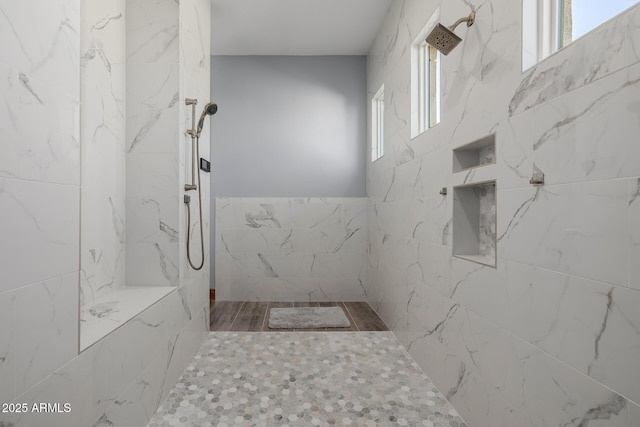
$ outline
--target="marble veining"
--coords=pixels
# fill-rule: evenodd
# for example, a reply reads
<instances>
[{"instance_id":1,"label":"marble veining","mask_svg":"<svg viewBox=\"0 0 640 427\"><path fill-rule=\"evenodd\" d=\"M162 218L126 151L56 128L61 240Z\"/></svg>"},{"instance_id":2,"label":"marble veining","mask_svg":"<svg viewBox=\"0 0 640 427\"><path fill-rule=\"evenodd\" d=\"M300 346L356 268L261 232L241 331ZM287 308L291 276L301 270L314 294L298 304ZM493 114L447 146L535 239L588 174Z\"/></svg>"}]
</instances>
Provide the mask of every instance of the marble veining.
<instances>
[{"instance_id":1,"label":"marble veining","mask_svg":"<svg viewBox=\"0 0 640 427\"><path fill-rule=\"evenodd\" d=\"M637 305L640 276L640 207L638 147L632 135L638 134L639 43L637 26L640 8L635 6L523 73L519 64L522 22L521 1L493 0L482 2L394 2L369 55L367 89L373 94L383 83L392 106L385 128L385 156L367 166L368 226L366 299L471 426L579 426L636 427L639 377L638 332L640 321L630 307ZM441 123L411 139L407 78L411 73L406 47L438 8L439 21L447 24L467 14L470 6L478 12L474 26L458 30L464 41L441 62ZM488 205L464 214L479 218L498 217L478 232L479 247L496 260L495 268L452 256L453 188L493 180L497 182L494 210ZM495 132L495 154L479 153L488 164L460 174L452 173L452 149ZM528 183L536 170L545 173L545 185L537 187ZM442 187L449 188L449 196L439 196Z\"/></svg>"},{"instance_id":2,"label":"marble veining","mask_svg":"<svg viewBox=\"0 0 640 427\"><path fill-rule=\"evenodd\" d=\"M626 17L622 15L608 22L591 34L589 38L582 38L573 42L570 49L564 49L531 69L527 74L514 94L509 106L510 115L544 103L553 98L580 87L587 85L608 74L624 67L624 63L630 55L631 45L626 36Z\"/></svg>"},{"instance_id":3,"label":"marble veining","mask_svg":"<svg viewBox=\"0 0 640 427\"><path fill-rule=\"evenodd\" d=\"M127 286L96 299L93 304L82 307L80 314L81 333L80 338L80 348L83 350L132 319L139 314L146 308L155 303L177 289L173 287L131 287Z\"/></svg>"},{"instance_id":4,"label":"marble veining","mask_svg":"<svg viewBox=\"0 0 640 427\"><path fill-rule=\"evenodd\" d=\"M483 186L479 199L480 199L479 208L480 213L479 218L479 255L489 259L495 258L496 250L496 194L496 189L495 185Z\"/></svg>"},{"instance_id":5,"label":"marble veining","mask_svg":"<svg viewBox=\"0 0 640 427\"><path fill-rule=\"evenodd\" d=\"M82 127L80 132L83 145L80 162L83 176L81 191L81 209L82 213L80 295L82 306L92 306L95 300L125 286L125 194L124 177L125 105L124 28L124 1L119 1L96 9L92 2L83 0L81 10L81 56L80 67L82 87L81 98Z\"/></svg>"},{"instance_id":6,"label":"marble veining","mask_svg":"<svg viewBox=\"0 0 640 427\"><path fill-rule=\"evenodd\" d=\"M630 270L629 281L629 287L633 289L640 290L640 263L636 262L640 255L640 178L629 179L629 218L629 266Z\"/></svg>"},{"instance_id":7,"label":"marble veining","mask_svg":"<svg viewBox=\"0 0 640 427\"><path fill-rule=\"evenodd\" d=\"M364 296L363 289L366 240L366 208L364 199L351 198L265 199L217 199L216 207L216 281L217 297L221 299L262 300L361 300Z\"/></svg>"},{"instance_id":8,"label":"marble veining","mask_svg":"<svg viewBox=\"0 0 640 427\"><path fill-rule=\"evenodd\" d=\"M631 177L637 175L639 165L637 159L640 155L640 148L630 143L628 130L637 124L637 114L633 105L635 99L639 96L640 78L640 65L636 64L626 69L601 78L596 84L576 89L575 93L563 95L533 110L533 118L536 125L534 132L534 162L546 175L546 183L550 184L603 179Z\"/></svg>"},{"instance_id":9,"label":"marble veining","mask_svg":"<svg viewBox=\"0 0 640 427\"><path fill-rule=\"evenodd\" d=\"M208 265L201 273L188 274L180 252L184 253L183 205L178 194L184 172L185 144L179 144L180 123L188 121L178 100L187 97L209 98L209 61L192 61L192 50L178 51L178 43L189 47L197 37L199 55L208 55L210 4L207 0L151 1L34 0L25 2L2 1L0 7L0 205L3 219L0 229L0 401L10 403L70 402L72 413L1 413L0 424L7 426L92 426L100 419L111 425L144 425L205 338L208 322ZM164 284L156 242L165 254L168 266L174 265L177 287L139 290L148 296L157 290L156 299L145 301L142 295L115 296L125 285L125 252L140 255L131 261L145 274L144 285ZM160 54L172 65L154 68L145 80L128 76L126 40L132 41L133 61L157 57L158 28L170 28L171 47ZM152 109L165 109L158 125L150 129L127 160L132 170L126 169L127 133L136 135ZM83 310L81 343L103 326L115 329L89 337L89 341L100 340L78 352L79 299ZM139 114L128 121L127 100L136 100L135 88L144 89ZM125 228L133 222L144 233L149 223L156 233L147 240ZM161 214L140 202L147 197L158 201ZM204 215L208 216L209 186L204 182ZM125 188L125 175L142 184ZM158 171L143 168L145 164L159 164ZM208 144L203 144L201 155L209 157ZM164 146L150 144L150 140L165 142ZM124 208L133 202L134 214ZM137 162L143 165L136 177ZM127 36L127 26L136 28ZM153 90L160 79L160 91ZM101 324L91 332L92 323Z\"/></svg>"}]
</instances>

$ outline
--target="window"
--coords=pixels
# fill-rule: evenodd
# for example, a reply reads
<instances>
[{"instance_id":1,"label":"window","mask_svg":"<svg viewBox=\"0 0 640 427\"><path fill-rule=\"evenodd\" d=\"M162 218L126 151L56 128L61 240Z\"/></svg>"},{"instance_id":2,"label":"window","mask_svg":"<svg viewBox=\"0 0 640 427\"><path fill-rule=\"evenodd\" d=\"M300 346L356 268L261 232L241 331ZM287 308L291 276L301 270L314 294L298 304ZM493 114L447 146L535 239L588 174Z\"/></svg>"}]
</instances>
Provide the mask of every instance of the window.
<instances>
[{"instance_id":1,"label":"window","mask_svg":"<svg viewBox=\"0 0 640 427\"><path fill-rule=\"evenodd\" d=\"M609 0L605 1L583 0L523 0L523 70L527 69L548 56L571 43L578 38L637 3L639 0Z\"/></svg>"},{"instance_id":2,"label":"window","mask_svg":"<svg viewBox=\"0 0 640 427\"><path fill-rule=\"evenodd\" d=\"M425 39L429 32L437 23L440 11L436 11L419 34L413 43L411 52L412 62L411 87L411 106L412 110L411 121L411 137L414 138L440 122L440 52L426 43Z\"/></svg>"},{"instance_id":3,"label":"window","mask_svg":"<svg viewBox=\"0 0 640 427\"><path fill-rule=\"evenodd\" d=\"M374 161L382 157L384 153L384 85L382 85L373 98L371 107L372 115L372 151L371 160Z\"/></svg>"},{"instance_id":4,"label":"window","mask_svg":"<svg viewBox=\"0 0 640 427\"><path fill-rule=\"evenodd\" d=\"M574 40L578 38L637 3L639 0L610 0L604 1L582 0L559 0L562 19L559 20L561 39L561 47L565 46Z\"/></svg>"}]
</instances>

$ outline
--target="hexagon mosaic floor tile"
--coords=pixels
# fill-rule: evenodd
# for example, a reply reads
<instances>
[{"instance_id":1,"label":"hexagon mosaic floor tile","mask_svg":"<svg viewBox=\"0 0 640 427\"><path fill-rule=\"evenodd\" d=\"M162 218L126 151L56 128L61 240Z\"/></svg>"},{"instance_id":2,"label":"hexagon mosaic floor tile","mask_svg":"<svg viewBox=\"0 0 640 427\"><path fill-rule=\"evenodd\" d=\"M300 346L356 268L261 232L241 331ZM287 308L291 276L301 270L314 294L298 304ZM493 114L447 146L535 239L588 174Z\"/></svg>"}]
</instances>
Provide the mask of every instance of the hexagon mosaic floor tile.
<instances>
[{"instance_id":1,"label":"hexagon mosaic floor tile","mask_svg":"<svg viewBox=\"0 0 640 427\"><path fill-rule=\"evenodd\" d=\"M468 427L424 373L407 353L391 332L290 332L256 333L212 332L182 376L150 421L147 427L219 426L399 426Z\"/></svg>"}]
</instances>

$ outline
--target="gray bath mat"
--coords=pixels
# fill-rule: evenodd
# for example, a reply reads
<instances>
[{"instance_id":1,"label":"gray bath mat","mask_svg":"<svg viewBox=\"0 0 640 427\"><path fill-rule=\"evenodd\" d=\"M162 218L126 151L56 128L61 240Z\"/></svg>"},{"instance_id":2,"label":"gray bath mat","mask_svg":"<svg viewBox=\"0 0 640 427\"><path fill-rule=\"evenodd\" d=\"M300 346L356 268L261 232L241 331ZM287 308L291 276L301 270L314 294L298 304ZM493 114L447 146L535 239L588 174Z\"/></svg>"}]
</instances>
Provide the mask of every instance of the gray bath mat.
<instances>
[{"instance_id":1,"label":"gray bath mat","mask_svg":"<svg viewBox=\"0 0 640 427\"><path fill-rule=\"evenodd\" d=\"M315 328L338 327L349 327L350 323L341 307L296 307L292 308L270 308L268 328L275 329L298 329Z\"/></svg>"}]
</instances>

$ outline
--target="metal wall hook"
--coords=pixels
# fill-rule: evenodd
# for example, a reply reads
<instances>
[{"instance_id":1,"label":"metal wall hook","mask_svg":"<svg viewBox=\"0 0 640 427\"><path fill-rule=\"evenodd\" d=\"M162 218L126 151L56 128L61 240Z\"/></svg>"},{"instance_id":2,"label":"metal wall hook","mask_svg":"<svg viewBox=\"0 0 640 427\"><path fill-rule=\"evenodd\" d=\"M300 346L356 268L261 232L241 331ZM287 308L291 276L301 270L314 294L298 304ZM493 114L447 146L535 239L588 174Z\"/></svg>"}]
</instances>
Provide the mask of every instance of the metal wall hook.
<instances>
[{"instance_id":1,"label":"metal wall hook","mask_svg":"<svg viewBox=\"0 0 640 427\"><path fill-rule=\"evenodd\" d=\"M447 189L448 188L444 187L440 190L439 194L443 196L446 196L447 194Z\"/></svg>"}]
</instances>

